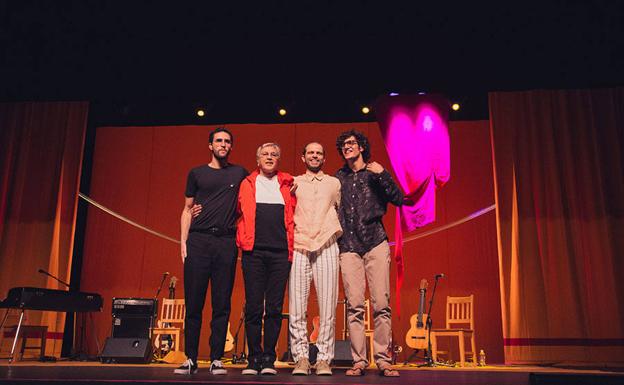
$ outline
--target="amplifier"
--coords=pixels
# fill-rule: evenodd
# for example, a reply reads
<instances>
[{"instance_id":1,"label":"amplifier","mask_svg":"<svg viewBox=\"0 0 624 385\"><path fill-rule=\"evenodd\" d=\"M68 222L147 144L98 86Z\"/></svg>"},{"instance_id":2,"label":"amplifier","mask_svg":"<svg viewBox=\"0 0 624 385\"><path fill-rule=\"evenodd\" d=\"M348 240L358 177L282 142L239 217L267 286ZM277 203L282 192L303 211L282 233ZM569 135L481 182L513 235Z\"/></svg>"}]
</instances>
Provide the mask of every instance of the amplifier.
<instances>
[{"instance_id":1,"label":"amplifier","mask_svg":"<svg viewBox=\"0 0 624 385\"><path fill-rule=\"evenodd\" d=\"M120 316L156 316L157 312L157 299L137 298L112 298L112 311L113 317Z\"/></svg>"},{"instance_id":2,"label":"amplifier","mask_svg":"<svg viewBox=\"0 0 624 385\"><path fill-rule=\"evenodd\" d=\"M156 318L157 310L157 299L133 298L113 298L112 307L112 338L150 338L150 330L153 326Z\"/></svg>"}]
</instances>

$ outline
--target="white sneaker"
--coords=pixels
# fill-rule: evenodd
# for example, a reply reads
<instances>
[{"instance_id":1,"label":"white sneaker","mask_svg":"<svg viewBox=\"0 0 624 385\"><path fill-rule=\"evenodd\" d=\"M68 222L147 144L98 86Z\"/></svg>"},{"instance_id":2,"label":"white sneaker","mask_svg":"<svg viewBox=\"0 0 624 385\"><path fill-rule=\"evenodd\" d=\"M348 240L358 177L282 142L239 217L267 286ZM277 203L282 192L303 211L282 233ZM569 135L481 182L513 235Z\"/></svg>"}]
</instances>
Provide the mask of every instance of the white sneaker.
<instances>
[{"instance_id":1,"label":"white sneaker","mask_svg":"<svg viewBox=\"0 0 624 385\"><path fill-rule=\"evenodd\" d=\"M174 374L188 375L192 374L196 374L198 370L198 366L197 363L194 363L193 360L189 358L179 367L174 370Z\"/></svg>"},{"instance_id":2,"label":"white sneaker","mask_svg":"<svg viewBox=\"0 0 624 385\"><path fill-rule=\"evenodd\" d=\"M223 365L222 361L218 360L214 360L211 364L209 370L211 374L216 375L223 375L227 374L227 370L223 367Z\"/></svg>"}]
</instances>

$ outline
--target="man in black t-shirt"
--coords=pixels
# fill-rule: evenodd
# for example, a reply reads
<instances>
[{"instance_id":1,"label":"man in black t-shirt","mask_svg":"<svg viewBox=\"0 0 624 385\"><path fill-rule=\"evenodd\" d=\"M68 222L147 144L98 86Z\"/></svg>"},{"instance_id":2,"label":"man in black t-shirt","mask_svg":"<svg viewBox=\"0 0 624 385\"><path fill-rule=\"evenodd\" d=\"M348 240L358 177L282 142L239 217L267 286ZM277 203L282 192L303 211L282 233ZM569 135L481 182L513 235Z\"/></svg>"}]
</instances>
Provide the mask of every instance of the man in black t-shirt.
<instances>
[{"instance_id":1,"label":"man in black t-shirt","mask_svg":"<svg viewBox=\"0 0 624 385\"><path fill-rule=\"evenodd\" d=\"M226 374L227 372L220 360L223 355L227 329L231 306L231 297L234 280L238 250L235 242L237 211L237 202L240 183L249 173L243 168L229 163L228 159L233 143L233 135L226 128L216 128L209 136L209 147L212 152L212 158L210 163L193 168L188 174L184 206L181 217L181 256L184 266L184 287L186 308L185 329L185 351L187 358L184 364L175 370L175 374L193 374L197 372L198 347L202 320L202 312L209 281L212 281L211 297L212 303L212 314L210 344L211 374Z\"/></svg>"}]
</instances>

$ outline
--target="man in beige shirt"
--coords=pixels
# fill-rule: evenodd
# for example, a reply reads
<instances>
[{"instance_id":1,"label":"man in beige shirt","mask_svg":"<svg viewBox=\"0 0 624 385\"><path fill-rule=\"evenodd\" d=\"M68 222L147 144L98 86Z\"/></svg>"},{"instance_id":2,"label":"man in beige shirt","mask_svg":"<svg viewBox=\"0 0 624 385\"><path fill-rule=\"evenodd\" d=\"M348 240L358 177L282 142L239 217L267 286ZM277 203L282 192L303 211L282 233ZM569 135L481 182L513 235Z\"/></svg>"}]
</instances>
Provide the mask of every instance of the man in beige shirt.
<instances>
[{"instance_id":1,"label":"man in beige shirt","mask_svg":"<svg viewBox=\"0 0 624 385\"><path fill-rule=\"evenodd\" d=\"M332 375L329 364L334 357L336 303L338 294L339 250L336 240L343 234L336 210L340 200L340 183L337 178L324 174L322 168L325 158L325 154L322 145L316 142L311 142L304 147L302 159L307 169L306 173L295 178L297 203L294 216L295 227L294 244L294 254L289 283L289 331L292 353L296 363L292 375L306 375L310 374L309 349L307 331L307 306L310 289L310 280L314 280L319 306L320 327L316 345L318 349L316 368L316 375Z\"/></svg>"}]
</instances>

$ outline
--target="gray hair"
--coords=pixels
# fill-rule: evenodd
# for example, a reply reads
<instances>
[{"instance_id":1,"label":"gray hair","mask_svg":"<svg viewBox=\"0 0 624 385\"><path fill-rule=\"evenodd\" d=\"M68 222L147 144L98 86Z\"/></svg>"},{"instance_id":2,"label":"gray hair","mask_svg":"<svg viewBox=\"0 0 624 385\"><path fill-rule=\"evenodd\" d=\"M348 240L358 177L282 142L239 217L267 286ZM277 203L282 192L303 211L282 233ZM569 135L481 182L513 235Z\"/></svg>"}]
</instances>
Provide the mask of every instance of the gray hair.
<instances>
[{"instance_id":1,"label":"gray hair","mask_svg":"<svg viewBox=\"0 0 624 385\"><path fill-rule=\"evenodd\" d=\"M256 154L257 159L261 158L260 157L260 154L263 149L267 147L274 147L277 151L277 157L279 158L281 155L281 150L280 146L276 143L272 142L267 142L269 143L265 143L258 147Z\"/></svg>"}]
</instances>

